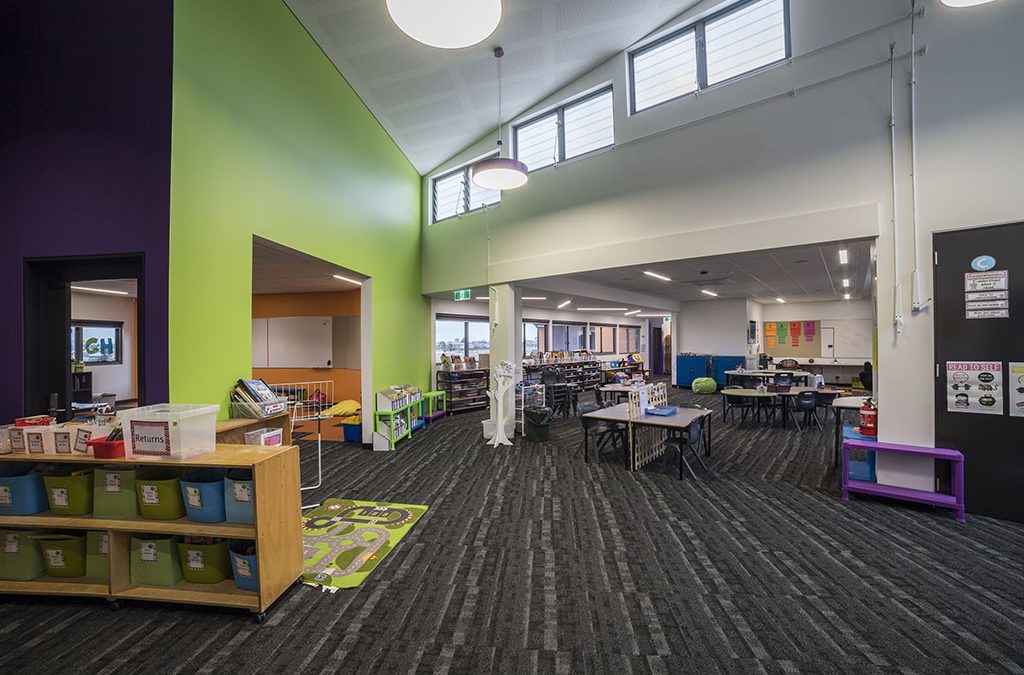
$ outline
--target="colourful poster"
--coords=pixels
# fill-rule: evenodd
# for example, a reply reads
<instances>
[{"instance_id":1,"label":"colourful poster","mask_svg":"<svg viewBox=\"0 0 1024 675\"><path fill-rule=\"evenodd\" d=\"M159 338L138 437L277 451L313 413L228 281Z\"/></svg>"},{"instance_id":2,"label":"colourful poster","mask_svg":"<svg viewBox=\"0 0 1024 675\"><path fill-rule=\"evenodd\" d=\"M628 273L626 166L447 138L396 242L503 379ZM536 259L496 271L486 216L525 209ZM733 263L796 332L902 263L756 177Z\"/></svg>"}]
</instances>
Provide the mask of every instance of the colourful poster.
<instances>
[{"instance_id":1,"label":"colourful poster","mask_svg":"<svg viewBox=\"0 0 1024 675\"><path fill-rule=\"evenodd\" d=\"M805 321L803 330L804 336L806 341L814 341L816 334L816 322L812 321Z\"/></svg>"},{"instance_id":2,"label":"colourful poster","mask_svg":"<svg viewBox=\"0 0 1024 675\"><path fill-rule=\"evenodd\" d=\"M789 322L789 331L791 338L791 345L797 348L800 344L801 326L801 322L797 321Z\"/></svg>"},{"instance_id":3,"label":"colourful poster","mask_svg":"<svg viewBox=\"0 0 1024 675\"><path fill-rule=\"evenodd\" d=\"M982 362L976 361L956 362L950 361L946 364L947 378L947 411L952 412L1003 415L1002 390L1003 383L1001 362Z\"/></svg>"},{"instance_id":4,"label":"colourful poster","mask_svg":"<svg viewBox=\"0 0 1024 675\"><path fill-rule=\"evenodd\" d=\"M784 322L778 322L776 325L776 330L778 341L783 343L787 341L788 337L788 324Z\"/></svg>"},{"instance_id":5,"label":"colourful poster","mask_svg":"<svg viewBox=\"0 0 1024 675\"><path fill-rule=\"evenodd\" d=\"M766 335L766 350L773 350L776 346L776 338L774 334L772 335Z\"/></svg>"},{"instance_id":6,"label":"colourful poster","mask_svg":"<svg viewBox=\"0 0 1024 675\"><path fill-rule=\"evenodd\" d=\"M772 337L776 336L776 322L765 322L764 327L765 335L768 336L772 336Z\"/></svg>"},{"instance_id":7,"label":"colourful poster","mask_svg":"<svg viewBox=\"0 0 1024 675\"><path fill-rule=\"evenodd\" d=\"M1010 416L1024 417L1024 362L1012 362L1008 364L1009 370L1009 390Z\"/></svg>"}]
</instances>

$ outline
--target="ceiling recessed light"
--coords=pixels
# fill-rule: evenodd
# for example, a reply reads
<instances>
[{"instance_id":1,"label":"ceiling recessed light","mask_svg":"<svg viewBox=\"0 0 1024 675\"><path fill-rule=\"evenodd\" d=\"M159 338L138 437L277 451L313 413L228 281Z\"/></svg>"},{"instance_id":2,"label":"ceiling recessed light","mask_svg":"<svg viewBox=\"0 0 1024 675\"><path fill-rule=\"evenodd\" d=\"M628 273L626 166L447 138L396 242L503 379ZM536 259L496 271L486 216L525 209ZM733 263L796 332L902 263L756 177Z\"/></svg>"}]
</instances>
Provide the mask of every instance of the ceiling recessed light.
<instances>
[{"instance_id":1,"label":"ceiling recessed light","mask_svg":"<svg viewBox=\"0 0 1024 675\"><path fill-rule=\"evenodd\" d=\"M571 304L571 299L567 300L566 300L559 304L557 306L558 309L561 309Z\"/></svg>"},{"instance_id":2,"label":"ceiling recessed light","mask_svg":"<svg viewBox=\"0 0 1024 675\"><path fill-rule=\"evenodd\" d=\"M780 297L776 297L776 302L780 303L784 303L786 302L784 298Z\"/></svg>"},{"instance_id":3,"label":"ceiling recessed light","mask_svg":"<svg viewBox=\"0 0 1024 675\"><path fill-rule=\"evenodd\" d=\"M115 290L90 287L85 287L72 285L69 287L73 290L116 295L122 295L126 296L131 294L127 292Z\"/></svg>"},{"instance_id":4,"label":"ceiling recessed light","mask_svg":"<svg viewBox=\"0 0 1024 675\"><path fill-rule=\"evenodd\" d=\"M626 317L627 316L639 314L642 311L639 309L625 312Z\"/></svg>"},{"instance_id":5,"label":"ceiling recessed light","mask_svg":"<svg viewBox=\"0 0 1024 675\"><path fill-rule=\"evenodd\" d=\"M544 301L548 299L544 296L524 296L523 295L522 300L539 301Z\"/></svg>"},{"instance_id":6,"label":"ceiling recessed light","mask_svg":"<svg viewBox=\"0 0 1024 675\"><path fill-rule=\"evenodd\" d=\"M848 249L839 249L839 257L840 263L844 265L848 263Z\"/></svg>"},{"instance_id":7,"label":"ceiling recessed light","mask_svg":"<svg viewBox=\"0 0 1024 675\"><path fill-rule=\"evenodd\" d=\"M713 297L718 297L718 295L716 292L704 289L703 288L700 292L703 294Z\"/></svg>"},{"instance_id":8,"label":"ceiling recessed light","mask_svg":"<svg viewBox=\"0 0 1024 675\"><path fill-rule=\"evenodd\" d=\"M637 317L644 318L648 318L663 317L668 315L663 312L661 313L641 313L636 315Z\"/></svg>"},{"instance_id":9,"label":"ceiling recessed light","mask_svg":"<svg viewBox=\"0 0 1024 675\"><path fill-rule=\"evenodd\" d=\"M399 29L413 39L426 45L446 49L464 48L477 44L491 35L499 24L502 14L501 0L447 0L443 2L429 2L422 0L387 0L386 7L392 19Z\"/></svg>"},{"instance_id":10,"label":"ceiling recessed light","mask_svg":"<svg viewBox=\"0 0 1024 675\"><path fill-rule=\"evenodd\" d=\"M845 293L844 295L844 299L847 300L848 300L851 298L851 294L849 293Z\"/></svg>"},{"instance_id":11,"label":"ceiling recessed light","mask_svg":"<svg viewBox=\"0 0 1024 675\"><path fill-rule=\"evenodd\" d=\"M994 0L940 0L947 6L957 8L977 6L977 5L986 4Z\"/></svg>"},{"instance_id":12,"label":"ceiling recessed light","mask_svg":"<svg viewBox=\"0 0 1024 675\"><path fill-rule=\"evenodd\" d=\"M341 275L336 274L332 276L337 279L351 283L360 286L362 285L362 282L357 280L346 277Z\"/></svg>"},{"instance_id":13,"label":"ceiling recessed light","mask_svg":"<svg viewBox=\"0 0 1024 675\"><path fill-rule=\"evenodd\" d=\"M666 282L671 281L670 277L651 271L644 271L645 276L646 275Z\"/></svg>"},{"instance_id":14,"label":"ceiling recessed light","mask_svg":"<svg viewBox=\"0 0 1024 675\"><path fill-rule=\"evenodd\" d=\"M845 288L850 286L850 281L848 278L844 278L843 280L842 278L842 286Z\"/></svg>"},{"instance_id":15,"label":"ceiling recessed light","mask_svg":"<svg viewBox=\"0 0 1024 675\"><path fill-rule=\"evenodd\" d=\"M489 297L482 297L476 296L478 297L473 298L478 301L489 301Z\"/></svg>"},{"instance_id":16,"label":"ceiling recessed light","mask_svg":"<svg viewBox=\"0 0 1024 675\"><path fill-rule=\"evenodd\" d=\"M577 311L591 311L614 312L627 311L628 307L576 307Z\"/></svg>"}]
</instances>

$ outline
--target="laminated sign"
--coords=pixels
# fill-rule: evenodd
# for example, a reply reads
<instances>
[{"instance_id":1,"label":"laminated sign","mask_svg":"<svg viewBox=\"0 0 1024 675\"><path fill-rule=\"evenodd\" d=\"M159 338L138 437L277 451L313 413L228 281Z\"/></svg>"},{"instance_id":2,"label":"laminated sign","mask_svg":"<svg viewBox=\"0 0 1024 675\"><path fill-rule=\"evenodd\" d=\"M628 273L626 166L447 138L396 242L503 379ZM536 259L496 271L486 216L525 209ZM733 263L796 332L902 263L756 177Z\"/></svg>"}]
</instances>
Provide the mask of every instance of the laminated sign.
<instances>
[{"instance_id":1,"label":"laminated sign","mask_svg":"<svg viewBox=\"0 0 1024 675\"><path fill-rule=\"evenodd\" d=\"M7 485L0 485L0 506L13 506L13 496L11 487Z\"/></svg>"},{"instance_id":2,"label":"laminated sign","mask_svg":"<svg viewBox=\"0 0 1024 675\"><path fill-rule=\"evenodd\" d=\"M975 361L957 362L949 361L946 367L947 412L1003 415L1003 394L1002 362L981 362Z\"/></svg>"},{"instance_id":3,"label":"laminated sign","mask_svg":"<svg viewBox=\"0 0 1024 675\"><path fill-rule=\"evenodd\" d=\"M157 543L154 541L141 541L139 550L140 556L140 561L145 562L157 562Z\"/></svg>"},{"instance_id":4,"label":"laminated sign","mask_svg":"<svg viewBox=\"0 0 1024 675\"><path fill-rule=\"evenodd\" d=\"M4 554L18 554L20 547L20 536L16 533L6 533L4 541Z\"/></svg>"},{"instance_id":5,"label":"laminated sign","mask_svg":"<svg viewBox=\"0 0 1024 675\"><path fill-rule=\"evenodd\" d=\"M1009 398L1010 416L1020 417L1024 417L1024 363L1020 362L1012 362L1008 364L1009 370Z\"/></svg>"},{"instance_id":6,"label":"laminated sign","mask_svg":"<svg viewBox=\"0 0 1024 675\"><path fill-rule=\"evenodd\" d=\"M121 493L121 476L117 473L109 472L105 474L104 481L104 488L106 493L113 494Z\"/></svg>"},{"instance_id":7,"label":"laminated sign","mask_svg":"<svg viewBox=\"0 0 1024 675\"><path fill-rule=\"evenodd\" d=\"M130 426L133 454L137 455L170 457L171 453L170 425L168 422L139 420L131 420Z\"/></svg>"},{"instance_id":8,"label":"laminated sign","mask_svg":"<svg viewBox=\"0 0 1024 675\"><path fill-rule=\"evenodd\" d=\"M1010 318L1008 275L1008 270L991 270L965 273L965 319L983 319Z\"/></svg>"},{"instance_id":9,"label":"laminated sign","mask_svg":"<svg viewBox=\"0 0 1024 675\"><path fill-rule=\"evenodd\" d=\"M186 497L188 506L194 509L201 509L203 508L200 490L195 486L186 486L185 489Z\"/></svg>"}]
</instances>

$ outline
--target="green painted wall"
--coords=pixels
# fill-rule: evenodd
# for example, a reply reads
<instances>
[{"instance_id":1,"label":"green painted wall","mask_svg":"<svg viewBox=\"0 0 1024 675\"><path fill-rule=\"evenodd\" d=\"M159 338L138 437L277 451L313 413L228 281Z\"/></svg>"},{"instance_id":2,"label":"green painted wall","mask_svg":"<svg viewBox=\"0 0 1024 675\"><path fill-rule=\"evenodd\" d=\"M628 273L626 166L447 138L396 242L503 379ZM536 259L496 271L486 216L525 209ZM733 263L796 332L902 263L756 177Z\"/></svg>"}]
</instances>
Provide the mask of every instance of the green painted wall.
<instances>
[{"instance_id":1,"label":"green painted wall","mask_svg":"<svg viewBox=\"0 0 1024 675\"><path fill-rule=\"evenodd\" d=\"M281 0L176 0L174 8L174 56L170 238L169 357L170 399L175 402L219 402L226 417L227 392L235 380L251 372L251 253L254 234L372 276L372 338L374 390L405 381L426 387L430 369L429 304L421 295L420 230L420 176Z\"/></svg>"}]
</instances>

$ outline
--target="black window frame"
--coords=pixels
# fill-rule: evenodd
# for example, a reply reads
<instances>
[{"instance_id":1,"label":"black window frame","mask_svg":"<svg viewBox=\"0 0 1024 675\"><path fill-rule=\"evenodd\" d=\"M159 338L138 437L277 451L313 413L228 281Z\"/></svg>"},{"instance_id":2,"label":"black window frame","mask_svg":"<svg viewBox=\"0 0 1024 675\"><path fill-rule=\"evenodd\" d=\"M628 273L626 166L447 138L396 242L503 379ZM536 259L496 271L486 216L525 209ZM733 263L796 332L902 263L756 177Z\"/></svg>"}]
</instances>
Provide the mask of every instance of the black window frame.
<instances>
[{"instance_id":1,"label":"black window frame","mask_svg":"<svg viewBox=\"0 0 1024 675\"><path fill-rule=\"evenodd\" d=\"M85 367L116 365L124 365L124 322L109 320L87 320L71 319L70 328L74 335L73 351L78 362L84 363ZM117 360L109 361L84 361L84 347L82 327L112 328L116 330L115 355Z\"/></svg>"},{"instance_id":2,"label":"black window frame","mask_svg":"<svg viewBox=\"0 0 1024 675\"><path fill-rule=\"evenodd\" d=\"M469 357L469 323L481 323L485 325L489 325L489 318L485 316L459 315L451 314L436 314L434 318L436 331L436 321L463 322L463 352L459 356L464 360ZM437 341L435 336L433 349L437 350ZM489 351L490 345L487 346Z\"/></svg>"},{"instance_id":3,"label":"black window frame","mask_svg":"<svg viewBox=\"0 0 1024 675\"><path fill-rule=\"evenodd\" d=\"M618 330L619 326L615 324L593 322L589 324L589 329L586 338L586 343L593 354L603 355L616 354L618 345ZM597 346L595 338L603 328L612 328L611 341L611 350L604 349L604 341L602 338L600 347Z\"/></svg>"},{"instance_id":4,"label":"black window frame","mask_svg":"<svg viewBox=\"0 0 1024 675\"><path fill-rule=\"evenodd\" d=\"M664 36L633 50L627 51L627 73L630 116L718 87L789 61L792 57L790 6L790 0L782 0L783 10L785 53L784 57L770 63L765 64L710 85L707 79L707 56L705 38L705 26L709 23L725 17L761 0L742 0L706 17L684 25ZM690 32L694 32L697 68L697 89L684 93L638 110L636 106L635 57L672 41Z\"/></svg>"},{"instance_id":5,"label":"black window frame","mask_svg":"<svg viewBox=\"0 0 1024 675\"><path fill-rule=\"evenodd\" d=\"M470 197L471 187L471 170L473 165L482 160L494 158L499 156L500 152L496 151L481 158L431 178L430 187L430 211L431 219L430 224L434 224L491 207L501 203L501 191L498 190L499 198L498 202L484 205L474 208L470 208L471 201ZM452 215L437 219L437 183L461 173L463 176L463 183L464 187L460 194L463 210Z\"/></svg>"},{"instance_id":6,"label":"black window frame","mask_svg":"<svg viewBox=\"0 0 1024 675\"><path fill-rule=\"evenodd\" d=\"M512 156L519 160L519 129L553 116L556 117L556 139L557 157L553 163L537 169L530 169L531 173L538 171L569 161L587 157L615 147L614 100L614 93L612 83L606 86L560 104L556 107L537 114L522 121L512 125ZM566 158L565 141L565 110L579 105L608 94L612 94L612 121L613 139L611 143L578 155Z\"/></svg>"}]
</instances>

